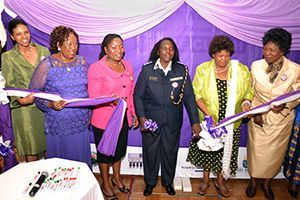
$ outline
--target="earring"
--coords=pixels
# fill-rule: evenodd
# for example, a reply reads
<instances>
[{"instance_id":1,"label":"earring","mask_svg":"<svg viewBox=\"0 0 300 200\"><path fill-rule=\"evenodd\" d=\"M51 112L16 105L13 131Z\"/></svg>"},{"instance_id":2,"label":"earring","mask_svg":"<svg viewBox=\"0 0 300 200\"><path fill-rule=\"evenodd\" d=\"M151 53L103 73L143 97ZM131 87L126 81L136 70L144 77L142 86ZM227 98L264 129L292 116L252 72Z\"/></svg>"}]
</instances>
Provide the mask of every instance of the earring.
<instances>
[{"instance_id":1,"label":"earring","mask_svg":"<svg viewBox=\"0 0 300 200\"><path fill-rule=\"evenodd\" d=\"M61 49L62 48L58 47L58 51L61 51Z\"/></svg>"}]
</instances>

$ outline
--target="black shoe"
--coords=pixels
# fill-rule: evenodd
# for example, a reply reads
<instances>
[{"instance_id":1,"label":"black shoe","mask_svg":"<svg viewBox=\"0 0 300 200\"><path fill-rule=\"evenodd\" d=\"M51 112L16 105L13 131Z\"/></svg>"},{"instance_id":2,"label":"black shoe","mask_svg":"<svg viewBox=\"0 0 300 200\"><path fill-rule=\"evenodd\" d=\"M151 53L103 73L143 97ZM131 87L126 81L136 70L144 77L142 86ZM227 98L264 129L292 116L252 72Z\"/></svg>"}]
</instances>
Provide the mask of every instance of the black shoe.
<instances>
[{"instance_id":1,"label":"black shoe","mask_svg":"<svg viewBox=\"0 0 300 200\"><path fill-rule=\"evenodd\" d=\"M103 186L100 186L102 193L108 200L118 200L117 196L115 194L111 195L107 195L104 191L102 187Z\"/></svg>"},{"instance_id":2,"label":"black shoe","mask_svg":"<svg viewBox=\"0 0 300 200\"><path fill-rule=\"evenodd\" d=\"M129 189L124 186L120 188L113 180L114 179L111 180L112 182L113 187L117 187L118 188L120 192L124 193L128 193L129 191Z\"/></svg>"},{"instance_id":3,"label":"black shoe","mask_svg":"<svg viewBox=\"0 0 300 200\"><path fill-rule=\"evenodd\" d=\"M261 185L261 189L262 189L264 194L267 199L272 200L276 197L275 196L272 190L270 185L265 188L263 184Z\"/></svg>"},{"instance_id":4,"label":"black shoe","mask_svg":"<svg viewBox=\"0 0 300 200\"><path fill-rule=\"evenodd\" d=\"M293 199L297 199L298 193L297 191L294 191L290 189L288 189L288 191L290 195Z\"/></svg>"},{"instance_id":5,"label":"black shoe","mask_svg":"<svg viewBox=\"0 0 300 200\"><path fill-rule=\"evenodd\" d=\"M250 182L247 187L246 191L245 192L247 197L251 198L255 196L256 194L257 186L256 185L254 186L255 185L251 182Z\"/></svg>"},{"instance_id":6,"label":"black shoe","mask_svg":"<svg viewBox=\"0 0 300 200\"><path fill-rule=\"evenodd\" d=\"M172 185L170 184L166 184L165 186L166 190L169 195L175 195L176 194L174 189Z\"/></svg>"},{"instance_id":7,"label":"black shoe","mask_svg":"<svg viewBox=\"0 0 300 200\"><path fill-rule=\"evenodd\" d=\"M153 186L149 185L146 185L143 193L144 196L150 196L151 195L153 190Z\"/></svg>"}]
</instances>

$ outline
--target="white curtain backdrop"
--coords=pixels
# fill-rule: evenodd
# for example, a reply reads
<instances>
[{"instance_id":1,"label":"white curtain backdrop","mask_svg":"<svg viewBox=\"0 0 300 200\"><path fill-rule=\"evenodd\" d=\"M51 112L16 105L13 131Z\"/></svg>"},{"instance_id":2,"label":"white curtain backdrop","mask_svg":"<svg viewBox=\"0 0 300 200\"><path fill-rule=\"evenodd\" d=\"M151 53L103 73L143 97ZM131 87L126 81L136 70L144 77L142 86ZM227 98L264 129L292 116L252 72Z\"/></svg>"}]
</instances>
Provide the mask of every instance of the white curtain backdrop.
<instances>
[{"instance_id":1,"label":"white curtain backdrop","mask_svg":"<svg viewBox=\"0 0 300 200\"><path fill-rule=\"evenodd\" d=\"M74 28L79 35L81 43L90 44L96 44L100 42L107 33L116 32L126 39L136 36L146 31L160 23L174 12L184 3L188 4L200 15L215 26L237 38L246 42L257 46L261 46L261 39L265 31L270 28L279 26L285 28L293 34L293 41L292 50L300 50L300 0L193 0L96 0L5 0L5 6L14 12L31 25L37 29L49 34L54 27L60 25L66 25Z\"/></svg>"}]
</instances>

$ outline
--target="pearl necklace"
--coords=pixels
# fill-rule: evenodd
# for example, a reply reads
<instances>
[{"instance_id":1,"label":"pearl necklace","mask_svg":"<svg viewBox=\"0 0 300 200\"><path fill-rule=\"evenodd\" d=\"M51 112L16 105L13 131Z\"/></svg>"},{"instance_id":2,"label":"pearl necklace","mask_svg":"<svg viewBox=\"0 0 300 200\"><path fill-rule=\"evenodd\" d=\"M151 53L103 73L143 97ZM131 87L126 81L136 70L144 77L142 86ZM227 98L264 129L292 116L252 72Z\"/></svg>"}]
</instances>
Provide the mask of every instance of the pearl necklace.
<instances>
[{"instance_id":1,"label":"pearl necklace","mask_svg":"<svg viewBox=\"0 0 300 200\"><path fill-rule=\"evenodd\" d=\"M215 72L217 73L221 73L225 72L228 68L228 64L224 69L220 70L218 70L215 66Z\"/></svg>"},{"instance_id":2,"label":"pearl necklace","mask_svg":"<svg viewBox=\"0 0 300 200\"><path fill-rule=\"evenodd\" d=\"M228 71L228 65L223 69L218 71L215 65L215 69L216 77L220 79L221 80L227 80L228 76L228 72L227 72L225 77L221 78L220 75L220 74L226 71L227 69Z\"/></svg>"}]
</instances>

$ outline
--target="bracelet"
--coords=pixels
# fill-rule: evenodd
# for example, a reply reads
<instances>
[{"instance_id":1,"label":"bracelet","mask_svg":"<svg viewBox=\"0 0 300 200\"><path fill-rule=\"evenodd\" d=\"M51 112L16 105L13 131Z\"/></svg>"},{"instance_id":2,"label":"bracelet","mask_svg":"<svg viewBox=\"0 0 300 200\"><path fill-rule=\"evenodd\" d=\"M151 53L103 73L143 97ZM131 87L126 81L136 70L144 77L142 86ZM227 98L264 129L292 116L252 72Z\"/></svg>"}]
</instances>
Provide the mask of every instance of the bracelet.
<instances>
[{"instance_id":1,"label":"bracelet","mask_svg":"<svg viewBox=\"0 0 300 200\"><path fill-rule=\"evenodd\" d=\"M242 108L245 104L249 104L247 105L251 106L251 101L247 100L244 100L241 106Z\"/></svg>"}]
</instances>

